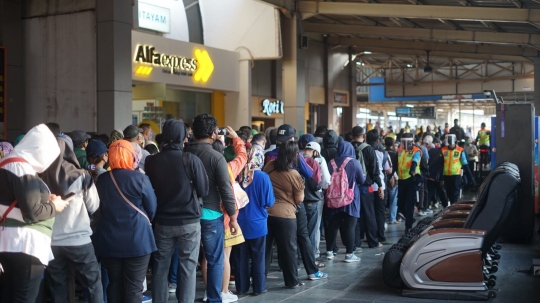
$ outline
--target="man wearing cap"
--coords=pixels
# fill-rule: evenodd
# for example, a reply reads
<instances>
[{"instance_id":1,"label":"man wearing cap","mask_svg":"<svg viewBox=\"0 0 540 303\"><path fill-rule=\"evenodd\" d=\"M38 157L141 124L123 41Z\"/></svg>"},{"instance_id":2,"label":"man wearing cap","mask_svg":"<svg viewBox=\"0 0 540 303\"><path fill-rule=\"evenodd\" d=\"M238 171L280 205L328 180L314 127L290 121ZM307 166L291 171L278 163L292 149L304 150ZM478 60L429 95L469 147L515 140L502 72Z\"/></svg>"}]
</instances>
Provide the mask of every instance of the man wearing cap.
<instances>
[{"instance_id":1,"label":"man wearing cap","mask_svg":"<svg viewBox=\"0 0 540 303\"><path fill-rule=\"evenodd\" d=\"M457 146L456 136L453 134L446 135L448 142L448 146L441 149L442 156L444 159L443 178L445 187L448 197L449 203L452 204L458 201L461 185L461 179L462 169L468 169L468 164L466 155L462 147Z\"/></svg>"},{"instance_id":2,"label":"man wearing cap","mask_svg":"<svg viewBox=\"0 0 540 303\"><path fill-rule=\"evenodd\" d=\"M74 147L74 152L81 167L81 168L88 169L89 163L87 157L86 148L88 144L88 140L92 137L85 132L81 130L75 130L68 134L71 139L72 139Z\"/></svg>"},{"instance_id":3,"label":"man wearing cap","mask_svg":"<svg viewBox=\"0 0 540 303\"><path fill-rule=\"evenodd\" d=\"M282 124L278 129L276 139L276 149L270 151L265 154L265 165L272 160L274 160L277 158L279 146L283 143L293 140L296 134L296 130L292 126L288 124ZM313 174L313 171L306 162L303 157L299 156L298 159L299 167L296 168L299 172L304 178L311 178Z\"/></svg>"},{"instance_id":4,"label":"man wearing cap","mask_svg":"<svg viewBox=\"0 0 540 303\"><path fill-rule=\"evenodd\" d=\"M142 132L142 130L133 125L129 125L124 129L123 133L124 135L124 139L128 141L136 144L140 144L139 140L139 136ZM146 150L141 148L142 156L141 161L140 159L139 167L144 170L146 157L150 155L150 153Z\"/></svg>"}]
</instances>

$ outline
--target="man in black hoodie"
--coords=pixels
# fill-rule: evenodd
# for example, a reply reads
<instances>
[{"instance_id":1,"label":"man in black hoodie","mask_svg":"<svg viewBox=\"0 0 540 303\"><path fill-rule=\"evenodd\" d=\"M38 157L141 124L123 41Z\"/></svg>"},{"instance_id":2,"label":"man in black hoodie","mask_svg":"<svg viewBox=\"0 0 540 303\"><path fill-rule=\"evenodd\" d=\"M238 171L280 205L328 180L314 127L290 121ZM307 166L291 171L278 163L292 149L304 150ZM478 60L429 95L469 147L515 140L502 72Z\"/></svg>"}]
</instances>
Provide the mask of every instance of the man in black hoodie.
<instances>
[{"instance_id":1,"label":"man in black hoodie","mask_svg":"<svg viewBox=\"0 0 540 303\"><path fill-rule=\"evenodd\" d=\"M328 130L323 139L323 149L321 152L321 154L326 161L328 166L330 166L330 161L335 158L335 156L337 152L339 140L339 136L337 134L334 130Z\"/></svg>"},{"instance_id":2,"label":"man in black hoodie","mask_svg":"<svg viewBox=\"0 0 540 303\"><path fill-rule=\"evenodd\" d=\"M358 160L361 152L363 161L365 165L365 169L364 173L366 177L365 183L360 185L360 198L361 214L356 228L355 237L355 246L360 249L364 232L366 235L369 248L382 247L377 236L377 225L375 213L375 200L374 191L372 186L375 182L377 186L377 193L382 200L384 197L384 192L377 159L374 148L366 143L366 135L364 129L359 126L355 126L352 130L353 147L355 148Z\"/></svg>"},{"instance_id":3,"label":"man in black hoodie","mask_svg":"<svg viewBox=\"0 0 540 303\"><path fill-rule=\"evenodd\" d=\"M169 294L167 278L172 255L176 245L181 248L178 252L179 264L178 283L179 287L177 296L181 302L191 302L195 301L196 275L196 268L199 252L201 233L200 219L202 212L202 198L208 194L209 184L205 168L201 160L196 155L185 155L189 167L184 167L184 156L183 147L187 137L187 128L180 120L167 120L163 126L163 152L146 158L146 173L151 182L157 197L157 208L154 231L156 243L158 249L154 254L152 293L155 302L167 302ZM196 196L192 193L196 190Z\"/></svg>"}]
</instances>

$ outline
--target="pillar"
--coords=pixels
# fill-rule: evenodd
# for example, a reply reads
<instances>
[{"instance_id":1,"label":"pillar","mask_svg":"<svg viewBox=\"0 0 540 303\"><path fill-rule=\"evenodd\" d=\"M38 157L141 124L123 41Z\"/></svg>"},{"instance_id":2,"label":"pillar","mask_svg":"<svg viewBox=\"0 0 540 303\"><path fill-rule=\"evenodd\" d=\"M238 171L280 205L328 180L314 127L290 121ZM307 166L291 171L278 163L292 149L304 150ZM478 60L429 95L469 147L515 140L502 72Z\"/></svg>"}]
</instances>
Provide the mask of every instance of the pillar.
<instances>
[{"instance_id":1,"label":"pillar","mask_svg":"<svg viewBox=\"0 0 540 303\"><path fill-rule=\"evenodd\" d=\"M304 110L306 98L305 63L303 60L303 53L298 48L299 37L297 27L298 21L296 17L290 18L283 18L283 36L282 34L283 42L282 77L282 98L284 102L284 123L292 125L297 131L297 135L300 131L305 132L305 114Z\"/></svg>"},{"instance_id":2,"label":"pillar","mask_svg":"<svg viewBox=\"0 0 540 303\"><path fill-rule=\"evenodd\" d=\"M348 108L344 108L343 115L343 121L342 130L340 130L340 133L344 134L352 130L353 127L357 125L357 120L356 116L358 111L356 91L357 82L356 79L356 65L353 61L353 48L349 46L348 55L348 60L349 64L347 66L348 70L349 94L350 104Z\"/></svg>"},{"instance_id":3,"label":"pillar","mask_svg":"<svg viewBox=\"0 0 540 303\"><path fill-rule=\"evenodd\" d=\"M132 123L132 56L131 35L133 15L132 0L97 0L96 14L97 20L97 127L98 133L109 133L114 129L123 129Z\"/></svg>"},{"instance_id":4,"label":"pillar","mask_svg":"<svg viewBox=\"0 0 540 303\"><path fill-rule=\"evenodd\" d=\"M329 82L330 74L329 70L330 70L329 65L332 64L330 52L330 47L327 41L327 37L324 37L324 41L323 62L323 73L325 96L325 105L318 106L319 110L318 115L318 125L324 125L328 127L328 128L332 128L334 124L334 116L333 114L334 106L333 92L330 86Z\"/></svg>"},{"instance_id":5,"label":"pillar","mask_svg":"<svg viewBox=\"0 0 540 303\"><path fill-rule=\"evenodd\" d=\"M540 116L540 57L535 57L534 60L534 72L535 70L534 77L534 98L535 116Z\"/></svg>"},{"instance_id":6,"label":"pillar","mask_svg":"<svg viewBox=\"0 0 540 303\"><path fill-rule=\"evenodd\" d=\"M251 71L252 73L251 61L247 60L239 61L239 93L225 93L225 124L234 128L234 129L238 129L242 126L251 126L251 113L252 81Z\"/></svg>"}]
</instances>

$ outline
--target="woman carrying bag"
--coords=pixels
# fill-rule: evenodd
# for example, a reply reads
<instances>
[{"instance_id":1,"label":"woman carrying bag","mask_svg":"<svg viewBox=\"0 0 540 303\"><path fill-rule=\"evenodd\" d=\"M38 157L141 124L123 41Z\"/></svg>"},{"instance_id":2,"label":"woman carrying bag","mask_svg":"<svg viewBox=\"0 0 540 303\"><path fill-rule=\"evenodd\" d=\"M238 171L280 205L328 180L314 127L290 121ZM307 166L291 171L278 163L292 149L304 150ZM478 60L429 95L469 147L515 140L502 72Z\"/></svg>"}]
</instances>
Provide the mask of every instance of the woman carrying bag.
<instances>
[{"instance_id":1,"label":"woman carrying bag","mask_svg":"<svg viewBox=\"0 0 540 303\"><path fill-rule=\"evenodd\" d=\"M134 170L137 159L133 146L129 141L119 140L112 143L109 148L109 163L112 170L99 176L96 186L101 200L100 210L101 214L96 233L96 245L97 253L102 259L108 272L110 281L107 291L108 302L140 303L143 296L143 282L145 278L151 253L157 250L151 224L157 208L157 199L148 177Z\"/></svg>"}]
</instances>

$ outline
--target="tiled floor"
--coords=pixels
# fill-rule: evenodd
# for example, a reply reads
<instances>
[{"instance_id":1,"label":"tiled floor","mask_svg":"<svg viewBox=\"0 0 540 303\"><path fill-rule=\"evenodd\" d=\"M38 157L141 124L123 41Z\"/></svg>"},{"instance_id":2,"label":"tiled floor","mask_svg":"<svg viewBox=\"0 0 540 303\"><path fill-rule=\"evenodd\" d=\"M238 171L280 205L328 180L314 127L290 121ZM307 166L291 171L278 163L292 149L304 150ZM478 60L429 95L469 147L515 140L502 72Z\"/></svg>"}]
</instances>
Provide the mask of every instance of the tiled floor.
<instances>
[{"instance_id":1,"label":"tiled floor","mask_svg":"<svg viewBox=\"0 0 540 303\"><path fill-rule=\"evenodd\" d=\"M389 246L379 249L370 249L363 246L363 252L358 254L362 259L361 263L343 263L345 249L341 249L335 259L330 261L323 261L326 265L325 271L329 274L329 278L317 281L309 281L303 268L299 272L301 279L305 280L305 285L297 289L290 289L284 288L282 274L278 271L277 264L272 265L267 283L268 293L257 297L249 296L240 297L239 301L243 303L254 302L260 303L291 302L299 303L306 302L330 302L334 303L371 302L433 302L434 300L417 299L401 297L399 291L386 287L382 280L382 261L384 257L383 253ZM496 289L498 297L493 301L502 303L511 302L527 303L540 302L540 277L534 277L530 274L521 271L528 271L533 258L540 258L540 239L534 239L533 244L526 245L520 244L504 244L501 253L502 257L500 262ZM401 237L404 231L404 224L390 225L387 231L388 240L396 241ZM199 303L204 293L202 281L197 284L197 299ZM175 302L173 293L168 302ZM234 292L234 284L229 288ZM437 301L441 302L452 302L450 301Z\"/></svg>"}]
</instances>

